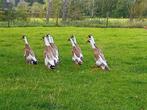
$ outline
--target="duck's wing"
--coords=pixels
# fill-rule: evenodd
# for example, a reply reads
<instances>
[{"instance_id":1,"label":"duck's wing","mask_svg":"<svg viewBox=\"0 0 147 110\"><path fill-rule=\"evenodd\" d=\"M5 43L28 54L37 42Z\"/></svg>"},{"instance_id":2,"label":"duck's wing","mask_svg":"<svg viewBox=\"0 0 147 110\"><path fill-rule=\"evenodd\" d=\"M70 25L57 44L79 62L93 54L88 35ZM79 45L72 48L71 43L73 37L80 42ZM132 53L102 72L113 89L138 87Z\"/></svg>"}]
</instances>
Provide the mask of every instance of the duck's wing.
<instances>
[{"instance_id":1,"label":"duck's wing","mask_svg":"<svg viewBox=\"0 0 147 110\"><path fill-rule=\"evenodd\" d=\"M83 57L83 55L81 49L79 45L76 45L76 47L79 52L81 57Z\"/></svg>"},{"instance_id":2,"label":"duck's wing","mask_svg":"<svg viewBox=\"0 0 147 110\"><path fill-rule=\"evenodd\" d=\"M54 62L55 58L52 52L51 48L47 47L44 52L45 62L51 64L51 65L55 65Z\"/></svg>"},{"instance_id":3,"label":"duck's wing","mask_svg":"<svg viewBox=\"0 0 147 110\"><path fill-rule=\"evenodd\" d=\"M73 53L78 57L82 56L81 55L81 52L79 51L77 47L73 47Z\"/></svg>"},{"instance_id":4,"label":"duck's wing","mask_svg":"<svg viewBox=\"0 0 147 110\"><path fill-rule=\"evenodd\" d=\"M52 44L53 52L54 55L57 59L59 56L59 54L57 46L54 44Z\"/></svg>"}]
</instances>

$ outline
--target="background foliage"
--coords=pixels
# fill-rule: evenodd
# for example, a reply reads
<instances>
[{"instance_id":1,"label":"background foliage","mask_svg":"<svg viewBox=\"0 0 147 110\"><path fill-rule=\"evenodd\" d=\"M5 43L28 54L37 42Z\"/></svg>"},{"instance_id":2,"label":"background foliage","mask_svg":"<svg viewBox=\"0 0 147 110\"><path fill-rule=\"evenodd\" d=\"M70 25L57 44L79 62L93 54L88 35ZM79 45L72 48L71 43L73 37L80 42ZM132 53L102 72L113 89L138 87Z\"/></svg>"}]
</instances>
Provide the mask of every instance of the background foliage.
<instances>
[{"instance_id":1,"label":"background foliage","mask_svg":"<svg viewBox=\"0 0 147 110\"><path fill-rule=\"evenodd\" d=\"M102 23L107 27L112 25L109 22L109 18L127 18L132 22L136 22L136 20L138 20L142 21L142 24L139 24L142 26L144 18L146 18L147 14L147 0L1 0L0 3L0 20L3 21L7 21L9 25L18 24L15 22L25 21L30 22L30 19L34 18L39 19L37 18L44 19L44 25L45 23L49 24L48 26L52 24L52 20L49 19L54 19L54 25L58 26L62 24L62 26L66 25L70 22L76 26L77 25L73 22L79 20L79 22L88 18L91 19L96 18L100 18L95 23L100 25L100 19L102 19L106 18L106 21ZM12 16L11 13L15 13L15 16Z\"/></svg>"}]
</instances>

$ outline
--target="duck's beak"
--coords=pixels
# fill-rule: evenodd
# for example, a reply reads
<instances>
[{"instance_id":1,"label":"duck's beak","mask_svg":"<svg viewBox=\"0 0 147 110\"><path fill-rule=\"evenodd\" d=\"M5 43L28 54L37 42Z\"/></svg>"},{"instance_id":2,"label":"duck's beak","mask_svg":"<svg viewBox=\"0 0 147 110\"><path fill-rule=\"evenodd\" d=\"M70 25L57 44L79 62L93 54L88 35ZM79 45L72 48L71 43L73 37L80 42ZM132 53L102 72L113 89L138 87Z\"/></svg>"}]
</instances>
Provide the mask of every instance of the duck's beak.
<instances>
[{"instance_id":1,"label":"duck's beak","mask_svg":"<svg viewBox=\"0 0 147 110\"><path fill-rule=\"evenodd\" d=\"M44 40L44 36L43 36L41 40Z\"/></svg>"},{"instance_id":2,"label":"duck's beak","mask_svg":"<svg viewBox=\"0 0 147 110\"><path fill-rule=\"evenodd\" d=\"M21 39L24 39L25 37L25 35L22 35Z\"/></svg>"},{"instance_id":3,"label":"duck's beak","mask_svg":"<svg viewBox=\"0 0 147 110\"><path fill-rule=\"evenodd\" d=\"M66 40L69 41L70 41L70 37L69 39Z\"/></svg>"},{"instance_id":4,"label":"duck's beak","mask_svg":"<svg viewBox=\"0 0 147 110\"><path fill-rule=\"evenodd\" d=\"M86 42L86 43L90 43L89 38Z\"/></svg>"}]
</instances>

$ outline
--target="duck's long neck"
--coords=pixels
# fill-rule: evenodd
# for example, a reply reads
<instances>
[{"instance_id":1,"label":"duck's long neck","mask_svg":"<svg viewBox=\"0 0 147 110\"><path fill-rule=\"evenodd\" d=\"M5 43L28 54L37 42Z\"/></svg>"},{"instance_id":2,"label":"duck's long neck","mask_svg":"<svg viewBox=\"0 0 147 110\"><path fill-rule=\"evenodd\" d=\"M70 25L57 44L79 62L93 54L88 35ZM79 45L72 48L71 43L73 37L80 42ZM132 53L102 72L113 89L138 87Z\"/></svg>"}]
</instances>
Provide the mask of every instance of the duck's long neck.
<instances>
[{"instance_id":1,"label":"duck's long neck","mask_svg":"<svg viewBox=\"0 0 147 110\"><path fill-rule=\"evenodd\" d=\"M73 38L75 44L77 44L77 42L75 36Z\"/></svg>"},{"instance_id":2,"label":"duck's long neck","mask_svg":"<svg viewBox=\"0 0 147 110\"><path fill-rule=\"evenodd\" d=\"M73 40L71 39L70 39L72 46L75 47L75 44Z\"/></svg>"},{"instance_id":3,"label":"duck's long neck","mask_svg":"<svg viewBox=\"0 0 147 110\"><path fill-rule=\"evenodd\" d=\"M95 43L93 40L90 40L91 47L94 49L96 48Z\"/></svg>"},{"instance_id":4,"label":"duck's long neck","mask_svg":"<svg viewBox=\"0 0 147 110\"><path fill-rule=\"evenodd\" d=\"M48 41L47 37L44 37L44 40L45 46L50 46L49 42Z\"/></svg>"},{"instance_id":5,"label":"duck's long neck","mask_svg":"<svg viewBox=\"0 0 147 110\"><path fill-rule=\"evenodd\" d=\"M25 44L29 45L27 44L29 44L27 38L25 36L24 39Z\"/></svg>"},{"instance_id":6,"label":"duck's long neck","mask_svg":"<svg viewBox=\"0 0 147 110\"><path fill-rule=\"evenodd\" d=\"M92 35L91 38L91 39L94 44L95 44L95 41Z\"/></svg>"},{"instance_id":7,"label":"duck's long neck","mask_svg":"<svg viewBox=\"0 0 147 110\"><path fill-rule=\"evenodd\" d=\"M48 36L49 40L49 43L54 43L53 37L50 35Z\"/></svg>"}]
</instances>

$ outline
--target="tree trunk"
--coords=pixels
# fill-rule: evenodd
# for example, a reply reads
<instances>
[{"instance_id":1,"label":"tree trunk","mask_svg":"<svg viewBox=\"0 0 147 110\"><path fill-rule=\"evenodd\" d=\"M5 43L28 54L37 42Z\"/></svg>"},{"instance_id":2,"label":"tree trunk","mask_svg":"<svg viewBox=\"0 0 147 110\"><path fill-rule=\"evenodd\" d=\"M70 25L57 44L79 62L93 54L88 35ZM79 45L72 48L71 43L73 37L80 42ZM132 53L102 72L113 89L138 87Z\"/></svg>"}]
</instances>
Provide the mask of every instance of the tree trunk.
<instances>
[{"instance_id":1,"label":"tree trunk","mask_svg":"<svg viewBox=\"0 0 147 110\"><path fill-rule=\"evenodd\" d=\"M59 26L59 11L57 11L56 22L56 26Z\"/></svg>"},{"instance_id":2,"label":"tree trunk","mask_svg":"<svg viewBox=\"0 0 147 110\"><path fill-rule=\"evenodd\" d=\"M135 10L135 4L133 4L130 8L129 16L130 20L130 22L133 22Z\"/></svg>"},{"instance_id":3,"label":"tree trunk","mask_svg":"<svg viewBox=\"0 0 147 110\"><path fill-rule=\"evenodd\" d=\"M10 20L8 18L8 27L10 27Z\"/></svg>"},{"instance_id":4,"label":"tree trunk","mask_svg":"<svg viewBox=\"0 0 147 110\"><path fill-rule=\"evenodd\" d=\"M46 16L46 22L49 23L49 20L51 16L51 12L52 2L51 4L52 0L48 0L48 4Z\"/></svg>"},{"instance_id":5,"label":"tree trunk","mask_svg":"<svg viewBox=\"0 0 147 110\"><path fill-rule=\"evenodd\" d=\"M10 23L11 17L10 18L11 14L10 16L11 12L11 6L10 1L7 0L7 13L6 11L7 15L7 21L8 27L10 27Z\"/></svg>"},{"instance_id":6,"label":"tree trunk","mask_svg":"<svg viewBox=\"0 0 147 110\"><path fill-rule=\"evenodd\" d=\"M94 16L94 8L95 0L92 0L92 4L91 13L91 18L95 17Z\"/></svg>"},{"instance_id":7,"label":"tree trunk","mask_svg":"<svg viewBox=\"0 0 147 110\"><path fill-rule=\"evenodd\" d=\"M133 22L133 5L130 10L130 16L129 14L130 22Z\"/></svg>"},{"instance_id":8,"label":"tree trunk","mask_svg":"<svg viewBox=\"0 0 147 110\"><path fill-rule=\"evenodd\" d=\"M130 14L130 22L133 22L133 16L134 15Z\"/></svg>"},{"instance_id":9,"label":"tree trunk","mask_svg":"<svg viewBox=\"0 0 147 110\"><path fill-rule=\"evenodd\" d=\"M63 0L63 5L62 16L62 20L65 21L67 20L67 12L68 0Z\"/></svg>"},{"instance_id":10,"label":"tree trunk","mask_svg":"<svg viewBox=\"0 0 147 110\"><path fill-rule=\"evenodd\" d=\"M108 29L109 21L109 12L107 12L106 15L106 26Z\"/></svg>"}]
</instances>

